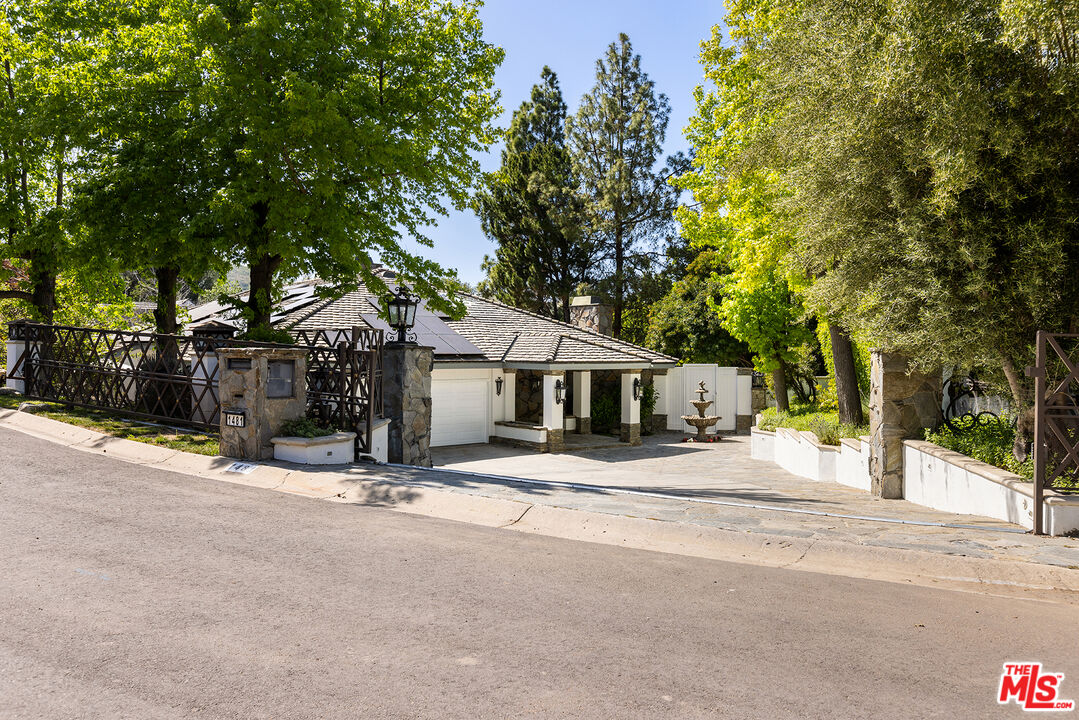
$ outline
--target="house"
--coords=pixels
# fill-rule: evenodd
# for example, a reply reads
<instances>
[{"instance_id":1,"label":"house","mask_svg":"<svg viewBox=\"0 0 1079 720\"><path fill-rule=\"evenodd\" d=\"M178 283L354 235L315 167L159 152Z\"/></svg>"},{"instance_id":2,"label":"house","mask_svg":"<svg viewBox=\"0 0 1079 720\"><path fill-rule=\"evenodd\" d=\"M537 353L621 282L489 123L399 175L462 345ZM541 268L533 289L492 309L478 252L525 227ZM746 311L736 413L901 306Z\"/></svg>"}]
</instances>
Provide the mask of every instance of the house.
<instances>
[{"instance_id":1,"label":"house","mask_svg":"<svg viewBox=\"0 0 1079 720\"><path fill-rule=\"evenodd\" d=\"M571 304L571 323L566 323L464 292L456 294L467 310L463 318L455 320L420 303L411 340L433 348L431 440L431 447L494 442L517 444L542 450L558 450L593 433L609 433L628 443L639 444L642 419L648 429L695 432L680 419L683 414L696 412L689 404L702 380L714 405L709 411L722 418L712 431L748 433L753 413L752 372L745 368L719 367L713 364L680 365L679 359L611 337L611 310L594 297L576 297ZM356 326L384 329L389 340L394 333L380 316L384 301L363 286L339 297L320 297L321 280L308 279L286 287L271 319L276 327L290 331L349 329ZM211 331L218 334L222 323L235 325L229 309L212 302L191 311L192 327L216 322ZM642 417L641 400L654 397L654 407ZM380 275L392 285L394 274L382 268Z\"/></svg>"}]
</instances>

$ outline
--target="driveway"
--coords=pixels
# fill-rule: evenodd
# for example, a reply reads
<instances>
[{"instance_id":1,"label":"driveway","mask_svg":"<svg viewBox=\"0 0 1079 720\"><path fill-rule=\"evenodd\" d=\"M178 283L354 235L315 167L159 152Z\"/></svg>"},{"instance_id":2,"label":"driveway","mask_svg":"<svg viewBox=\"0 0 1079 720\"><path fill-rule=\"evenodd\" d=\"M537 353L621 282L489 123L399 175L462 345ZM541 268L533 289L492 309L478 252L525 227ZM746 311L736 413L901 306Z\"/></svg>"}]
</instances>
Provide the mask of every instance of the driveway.
<instances>
[{"instance_id":1,"label":"driveway","mask_svg":"<svg viewBox=\"0 0 1079 720\"><path fill-rule=\"evenodd\" d=\"M458 471L676 495L700 499L859 516L880 517L906 521L1020 528L996 519L942 512L902 500L886 500L873 497L868 493L833 482L817 482L795 476L773 463L751 458L750 436L730 436L717 443L704 444L684 443L680 433L660 433L644 437L640 447L626 445L574 450L561 453L541 453L494 443L433 448L434 467Z\"/></svg>"}]
</instances>

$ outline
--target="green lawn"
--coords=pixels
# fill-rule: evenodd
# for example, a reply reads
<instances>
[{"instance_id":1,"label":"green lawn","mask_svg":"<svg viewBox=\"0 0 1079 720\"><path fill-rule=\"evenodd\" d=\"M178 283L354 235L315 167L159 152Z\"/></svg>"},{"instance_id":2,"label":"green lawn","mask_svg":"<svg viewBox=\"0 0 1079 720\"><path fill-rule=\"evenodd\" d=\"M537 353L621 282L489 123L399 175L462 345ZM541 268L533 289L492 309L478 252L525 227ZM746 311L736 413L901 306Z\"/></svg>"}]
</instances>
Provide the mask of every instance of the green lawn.
<instances>
[{"instance_id":1,"label":"green lawn","mask_svg":"<svg viewBox=\"0 0 1079 720\"><path fill-rule=\"evenodd\" d=\"M181 451L213 456L218 454L218 437L214 434L151 425L100 411L77 408L54 403L47 403L48 409L34 412L38 415L104 433L115 437L143 442ZM16 410L25 399L20 396L0 396L0 408Z\"/></svg>"}]
</instances>

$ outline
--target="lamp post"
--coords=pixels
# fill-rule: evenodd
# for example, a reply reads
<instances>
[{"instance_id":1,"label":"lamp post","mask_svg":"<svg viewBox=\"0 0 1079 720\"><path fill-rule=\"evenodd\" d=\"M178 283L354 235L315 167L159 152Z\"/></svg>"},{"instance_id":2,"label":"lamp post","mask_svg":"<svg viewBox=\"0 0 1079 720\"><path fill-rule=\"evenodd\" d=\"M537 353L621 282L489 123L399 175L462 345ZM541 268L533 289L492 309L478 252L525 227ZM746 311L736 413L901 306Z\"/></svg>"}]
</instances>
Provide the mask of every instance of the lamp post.
<instances>
[{"instance_id":1,"label":"lamp post","mask_svg":"<svg viewBox=\"0 0 1079 720\"><path fill-rule=\"evenodd\" d=\"M411 294L406 286L399 285L396 293L386 298L385 302L388 324L398 333L395 342L414 344L415 334L409 339L410 331L415 323L415 317L419 298Z\"/></svg>"}]
</instances>

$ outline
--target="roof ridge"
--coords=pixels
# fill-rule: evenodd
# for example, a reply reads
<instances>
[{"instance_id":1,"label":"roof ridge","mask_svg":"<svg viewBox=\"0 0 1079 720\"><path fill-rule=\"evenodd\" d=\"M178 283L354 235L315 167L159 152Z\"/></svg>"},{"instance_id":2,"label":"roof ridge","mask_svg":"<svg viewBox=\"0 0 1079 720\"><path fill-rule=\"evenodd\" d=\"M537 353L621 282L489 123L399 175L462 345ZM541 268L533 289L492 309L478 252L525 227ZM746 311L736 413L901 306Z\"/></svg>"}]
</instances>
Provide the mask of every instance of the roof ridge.
<instances>
[{"instance_id":1,"label":"roof ridge","mask_svg":"<svg viewBox=\"0 0 1079 720\"><path fill-rule=\"evenodd\" d=\"M678 359L660 352L651 350L627 341L605 335L596 331L578 326L573 324L509 305L498 301L462 291L456 291L457 295L471 298L550 322L587 335L592 335L610 342L624 345L663 357L678 363Z\"/></svg>"}]
</instances>

